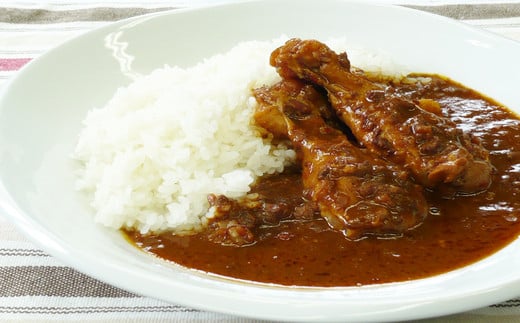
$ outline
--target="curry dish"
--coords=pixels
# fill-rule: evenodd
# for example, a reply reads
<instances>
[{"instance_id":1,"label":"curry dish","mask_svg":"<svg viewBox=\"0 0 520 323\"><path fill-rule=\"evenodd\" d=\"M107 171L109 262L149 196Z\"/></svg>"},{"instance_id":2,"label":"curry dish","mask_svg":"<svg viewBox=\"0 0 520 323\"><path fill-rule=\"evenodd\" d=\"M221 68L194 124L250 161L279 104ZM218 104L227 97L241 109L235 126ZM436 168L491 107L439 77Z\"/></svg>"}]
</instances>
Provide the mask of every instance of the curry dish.
<instances>
[{"instance_id":1,"label":"curry dish","mask_svg":"<svg viewBox=\"0 0 520 323\"><path fill-rule=\"evenodd\" d=\"M278 84L253 90L258 103L254 121L275 141L285 141L298 153L297 163L282 173L261 177L246 197L236 200L223 196L211 195L207 198L215 215L205 231L190 235L175 235L168 233L143 235L130 231L125 233L139 248L187 267L233 278L285 285L312 286L351 286L402 281L427 277L465 266L491 254L515 239L520 231L520 196L520 122L514 114L490 99L449 79L435 75L413 75L399 80L369 75L351 67L346 54L337 54L318 41L293 39L272 53L271 62L283 79Z\"/></svg>"}]
</instances>

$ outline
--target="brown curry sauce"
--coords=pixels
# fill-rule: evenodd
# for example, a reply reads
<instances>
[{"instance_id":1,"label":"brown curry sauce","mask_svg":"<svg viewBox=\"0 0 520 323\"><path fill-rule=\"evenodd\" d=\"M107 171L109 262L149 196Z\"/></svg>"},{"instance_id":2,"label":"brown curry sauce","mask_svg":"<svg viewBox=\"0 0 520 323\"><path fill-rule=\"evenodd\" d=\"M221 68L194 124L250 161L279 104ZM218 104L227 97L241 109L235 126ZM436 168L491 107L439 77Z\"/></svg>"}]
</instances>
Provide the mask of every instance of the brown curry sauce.
<instances>
[{"instance_id":1,"label":"brown curry sauce","mask_svg":"<svg viewBox=\"0 0 520 323\"><path fill-rule=\"evenodd\" d=\"M279 225L260 228L258 241L252 245L240 247L224 246L210 242L204 234L181 236L165 233L158 235L142 235L136 232L125 232L128 238L137 246L147 252L187 267L224 276L259 282L303 286L350 286L394 282L423 278L453 270L473 263L497 251L518 237L520 229L520 121L517 116L492 100L451 80L433 75L417 75L430 78L431 82L421 82L392 85L397 93L411 99L433 99L441 104L443 114L449 117L461 128L480 138L483 144L491 153L491 161L495 168L492 184L488 190L478 195L444 199L431 192L427 192L427 200L430 207L430 213L422 225L397 237L386 239L371 237L357 241L346 240L341 233L332 231L323 219L305 221L286 221ZM262 193L278 196L282 194L297 194L301 185L298 174L289 172L268 179L279 181L279 185L268 185L270 191ZM290 185L291 190L283 189L284 185ZM255 189L262 190L261 181Z\"/></svg>"}]
</instances>

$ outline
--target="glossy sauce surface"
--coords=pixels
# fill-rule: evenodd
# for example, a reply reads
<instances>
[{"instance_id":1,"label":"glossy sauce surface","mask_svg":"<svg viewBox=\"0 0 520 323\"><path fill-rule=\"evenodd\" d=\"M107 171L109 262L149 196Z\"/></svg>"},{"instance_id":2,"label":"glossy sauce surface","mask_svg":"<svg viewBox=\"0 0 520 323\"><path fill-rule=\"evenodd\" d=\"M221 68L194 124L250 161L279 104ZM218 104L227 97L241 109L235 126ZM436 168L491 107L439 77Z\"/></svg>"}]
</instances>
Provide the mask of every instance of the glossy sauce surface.
<instances>
[{"instance_id":1,"label":"glossy sauce surface","mask_svg":"<svg viewBox=\"0 0 520 323\"><path fill-rule=\"evenodd\" d=\"M432 81L409 84L393 84L394 91L408 98L415 99L430 98L441 103L443 114L450 117L462 129L480 138L491 154L491 161L495 168L492 185L487 191L478 195L444 199L431 192L426 193L431 212L423 224L415 229L404 233L402 237L385 239L371 237L358 241L349 241L341 234L330 229L322 219L307 221L286 221L277 226L263 227L258 230L259 240L253 245L240 247L224 246L209 241L204 233L190 236L177 236L170 233L144 236L134 232L126 232L128 238L145 251L187 267L234 278L285 285L312 286L348 286L403 281L427 277L452 270L473 263L495 252L516 238L520 231L520 122L514 114L492 101L456 83L437 76L423 75ZM297 175L288 173L271 179L286 182L293 190L271 189L270 195L298 194L301 183ZM262 190L261 183L256 189Z\"/></svg>"}]
</instances>

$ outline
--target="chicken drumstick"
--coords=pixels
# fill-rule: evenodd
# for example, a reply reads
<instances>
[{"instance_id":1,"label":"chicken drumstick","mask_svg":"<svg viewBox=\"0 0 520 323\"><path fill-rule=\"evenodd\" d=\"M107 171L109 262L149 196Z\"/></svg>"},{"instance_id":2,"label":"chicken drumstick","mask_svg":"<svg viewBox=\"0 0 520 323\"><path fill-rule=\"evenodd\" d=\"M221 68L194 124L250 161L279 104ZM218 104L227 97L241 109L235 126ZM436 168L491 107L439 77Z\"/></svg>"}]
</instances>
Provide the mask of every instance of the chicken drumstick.
<instances>
[{"instance_id":1,"label":"chicken drumstick","mask_svg":"<svg viewBox=\"0 0 520 323\"><path fill-rule=\"evenodd\" d=\"M449 119L424 110L414 103L397 96L385 92L385 89L361 76L350 73L350 63L345 53L338 55L319 41L292 39L271 54L271 65L275 66L282 77L289 78L296 77L313 83L326 89L330 102L338 115L350 128L358 140L372 152L403 166L411 172L419 183L431 189L437 189L447 195L465 195L478 193L488 188L491 182L492 166L489 161L487 150L482 147L476 138L464 133Z\"/></svg>"},{"instance_id":2,"label":"chicken drumstick","mask_svg":"<svg viewBox=\"0 0 520 323\"><path fill-rule=\"evenodd\" d=\"M273 123L280 125L279 118L283 118L286 124L287 134L299 156L302 166L302 180L310 200L318 206L322 217L326 219L331 227L342 232L347 238L358 239L368 235L376 235L399 234L420 224L427 214L427 204L421 187L410 180L408 173L384 160L374 157L363 149L353 145L342 132L328 125L320 114L320 108L327 105L326 98L309 85L296 80L284 80L271 87L265 87L255 90L255 96L262 110L270 114ZM275 106L281 113L272 113Z\"/></svg>"}]
</instances>

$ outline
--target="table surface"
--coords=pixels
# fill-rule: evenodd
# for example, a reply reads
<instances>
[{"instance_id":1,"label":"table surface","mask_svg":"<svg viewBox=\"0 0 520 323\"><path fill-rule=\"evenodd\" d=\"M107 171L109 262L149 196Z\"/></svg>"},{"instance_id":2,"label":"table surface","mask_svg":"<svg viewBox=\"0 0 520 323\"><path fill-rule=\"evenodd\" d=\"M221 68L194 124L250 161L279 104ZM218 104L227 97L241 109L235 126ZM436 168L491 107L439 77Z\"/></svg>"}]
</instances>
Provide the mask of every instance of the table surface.
<instances>
[{"instance_id":1,"label":"table surface","mask_svg":"<svg viewBox=\"0 0 520 323\"><path fill-rule=\"evenodd\" d=\"M196 310L136 295L95 280L61 263L31 243L0 213L0 321L53 321L112 322L255 322L252 320ZM82 0L69 0L15 1L3 0L0 4L0 87L17 73L24 64L66 40L119 19L156 11L221 2L208 0L177 1L173 0L143 1L118 0L106 1ZM378 1L408 6L446 16L502 35L520 42L520 1L427 1L412 0L408 1ZM499 304L447 317L425 320L420 322L520 322L520 297Z\"/></svg>"}]
</instances>

